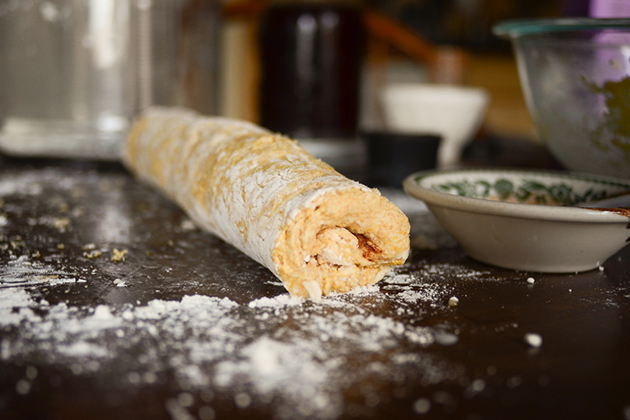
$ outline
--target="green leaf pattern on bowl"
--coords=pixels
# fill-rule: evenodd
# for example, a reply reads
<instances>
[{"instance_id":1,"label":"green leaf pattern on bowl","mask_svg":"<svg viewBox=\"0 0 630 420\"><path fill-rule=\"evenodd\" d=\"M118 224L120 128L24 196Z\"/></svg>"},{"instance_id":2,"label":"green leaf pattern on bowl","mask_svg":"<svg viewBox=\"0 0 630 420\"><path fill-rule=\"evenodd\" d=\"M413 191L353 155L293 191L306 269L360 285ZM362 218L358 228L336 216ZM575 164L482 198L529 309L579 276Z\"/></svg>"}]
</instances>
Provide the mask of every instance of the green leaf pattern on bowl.
<instances>
[{"instance_id":1,"label":"green leaf pattern on bowl","mask_svg":"<svg viewBox=\"0 0 630 420\"><path fill-rule=\"evenodd\" d=\"M584 191L577 191L569 184L561 182L546 184L540 181L523 179L520 183L516 184L511 180L504 178L500 178L494 181L482 180L451 182L446 182L432 185L432 189L442 192L467 197L477 198L520 203L552 205L571 206L590 201L604 199L609 197L608 190L604 189L591 188Z\"/></svg>"}]
</instances>

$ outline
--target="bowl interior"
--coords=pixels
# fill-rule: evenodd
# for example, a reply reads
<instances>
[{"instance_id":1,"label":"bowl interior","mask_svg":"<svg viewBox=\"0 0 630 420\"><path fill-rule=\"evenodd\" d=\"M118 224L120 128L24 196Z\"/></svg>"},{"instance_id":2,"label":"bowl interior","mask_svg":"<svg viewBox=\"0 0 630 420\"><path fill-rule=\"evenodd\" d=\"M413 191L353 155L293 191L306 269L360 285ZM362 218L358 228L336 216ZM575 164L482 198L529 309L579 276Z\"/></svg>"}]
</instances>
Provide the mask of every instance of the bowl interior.
<instances>
[{"instance_id":1,"label":"bowl interior","mask_svg":"<svg viewBox=\"0 0 630 420\"><path fill-rule=\"evenodd\" d=\"M527 204L537 204L563 206L574 206L591 201L604 199L630 190L630 183L610 178L576 174L567 174L538 172L516 171L472 170L468 171L439 172L420 174L413 179L416 184L422 188L442 193L464 197L496 201Z\"/></svg>"}]
</instances>

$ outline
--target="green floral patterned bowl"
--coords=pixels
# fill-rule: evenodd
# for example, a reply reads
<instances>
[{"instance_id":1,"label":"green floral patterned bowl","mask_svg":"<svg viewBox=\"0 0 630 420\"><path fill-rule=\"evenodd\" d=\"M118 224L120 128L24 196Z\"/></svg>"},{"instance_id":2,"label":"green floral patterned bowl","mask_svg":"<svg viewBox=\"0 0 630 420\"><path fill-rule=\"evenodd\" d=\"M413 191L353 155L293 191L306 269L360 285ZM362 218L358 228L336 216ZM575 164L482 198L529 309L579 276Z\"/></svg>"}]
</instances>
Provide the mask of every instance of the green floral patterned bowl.
<instances>
[{"instance_id":1,"label":"green floral patterned bowl","mask_svg":"<svg viewBox=\"0 0 630 420\"><path fill-rule=\"evenodd\" d=\"M589 202L603 199L630 191L630 182L602 176L552 172L488 169L469 169L471 170L419 172L408 176L402 184L408 194L424 202L445 230L458 241L468 255L484 263L517 270L543 272L578 272L594 269L626 245L630 236L629 221L630 211L622 209L596 209L579 207Z\"/></svg>"}]
</instances>

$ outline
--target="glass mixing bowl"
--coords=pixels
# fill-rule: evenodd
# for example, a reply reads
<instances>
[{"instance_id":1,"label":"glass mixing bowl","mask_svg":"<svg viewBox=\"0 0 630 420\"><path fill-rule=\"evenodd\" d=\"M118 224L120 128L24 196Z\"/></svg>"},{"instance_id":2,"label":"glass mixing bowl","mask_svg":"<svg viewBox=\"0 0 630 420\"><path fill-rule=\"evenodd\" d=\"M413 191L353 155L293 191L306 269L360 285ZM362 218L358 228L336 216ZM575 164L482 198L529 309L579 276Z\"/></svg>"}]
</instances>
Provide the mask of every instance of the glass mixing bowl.
<instances>
[{"instance_id":1,"label":"glass mixing bowl","mask_svg":"<svg viewBox=\"0 0 630 420\"><path fill-rule=\"evenodd\" d=\"M539 135L552 154L567 168L576 171L630 178L630 19L565 18L528 21L511 21L500 23L494 27L494 34L511 40L516 57L521 84L527 105L537 128Z\"/></svg>"}]
</instances>

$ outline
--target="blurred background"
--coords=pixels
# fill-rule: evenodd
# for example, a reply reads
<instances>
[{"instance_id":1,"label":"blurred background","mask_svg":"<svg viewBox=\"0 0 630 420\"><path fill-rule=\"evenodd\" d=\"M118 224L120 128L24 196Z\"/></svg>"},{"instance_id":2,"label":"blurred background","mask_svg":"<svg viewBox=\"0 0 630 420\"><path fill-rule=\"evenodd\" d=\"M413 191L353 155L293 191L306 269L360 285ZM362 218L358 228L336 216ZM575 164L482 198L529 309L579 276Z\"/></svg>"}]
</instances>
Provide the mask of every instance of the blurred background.
<instances>
[{"instance_id":1,"label":"blurred background","mask_svg":"<svg viewBox=\"0 0 630 420\"><path fill-rule=\"evenodd\" d=\"M588 15L589 2L585 0L368 0L353 3L364 12L382 19L374 19L366 26L365 55L361 69L359 125L364 128L378 126L381 122L376 96L380 87L389 83L427 82L450 83L484 88L489 92L491 99L483 126L484 130L496 135L522 138L537 141L532 121L527 111L519 83L515 60L508 41L499 39L491 33L494 23L507 19ZM261 81L260 24L264 11L278 2L233 0L225 3L221 47L220 95L219 112L224 115L260 122L261 117L259 87ZM327 4L338 5L345 3L332 1Z\"/></svg>"},{"instance_id":2,"label":"blurred background","mask_svg":"<svg viewBox=\"0 0 630 420\"><path fill-rule=\"evenodd\" d=\"M505 20L578 16L625 16L626 0L147 0L0 0L0 77L5 83L0 84L0 150L8 154L106 159L119 159L121 145L135 117L145 108L156 105L189 107L207 115L219 115L250 121L299 140L308 150L337 167L351 163L366 166L365 133L400 132L422 135L422 143L403 137L377 150L393 154L383 161L417 160L435 151L435 134L442 136L436 158L440 167L455 164L471 140L492 139L514 139L533 144L540 143L521 90L515 57L509 42L492 34L493 25ZM419 91L412 87L441 86L440 91ZM416 168L404 167L409 173Z\"/></svg>"}]
</instances>

